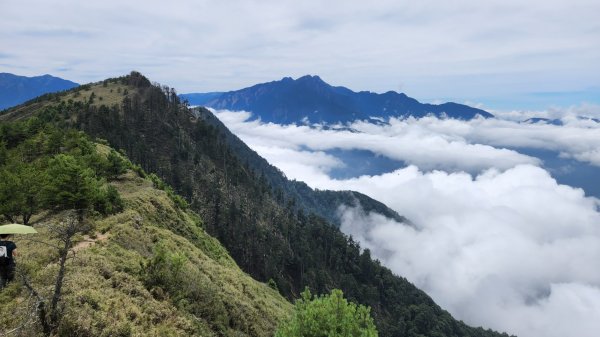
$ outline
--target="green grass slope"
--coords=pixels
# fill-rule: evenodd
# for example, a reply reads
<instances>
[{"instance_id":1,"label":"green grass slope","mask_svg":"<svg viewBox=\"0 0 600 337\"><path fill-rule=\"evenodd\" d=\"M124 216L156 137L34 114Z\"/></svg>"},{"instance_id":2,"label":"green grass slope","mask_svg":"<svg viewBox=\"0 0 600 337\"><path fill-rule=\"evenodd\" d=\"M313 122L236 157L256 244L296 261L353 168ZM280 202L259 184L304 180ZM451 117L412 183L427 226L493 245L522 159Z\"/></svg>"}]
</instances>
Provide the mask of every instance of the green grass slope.
<instances>
[{"instance_id":1,"label":"green grass slope","mask_svg":"<svg viewBox=\"0 0 600 337\"><path fill-rule=\"evenodd\" d=\"M79 237L68 262L63 301L63 317L57 333L62 336L266 336L273 335L278 323L291 313L291 305L276 290L256 281L240 270L219 242L204 231L199 216L177 207L167 193L156 188L150 179L142 178L131 170L110 183L118 190L125 205L123 211L110 216L93 218L94 230L85 237ZM50 214L42 213L33 217L40 234L15 237L20 255L18 261L20 272L28 275L34 288L47 298L50 294L58 267L57 262L58 254L47 234L46 225L63 219L64 213ZM32 307L33 299L18 280L0 293L0 332L12 332L18 336L35 336L40 334Z\"/></svg>"}]
</instances>

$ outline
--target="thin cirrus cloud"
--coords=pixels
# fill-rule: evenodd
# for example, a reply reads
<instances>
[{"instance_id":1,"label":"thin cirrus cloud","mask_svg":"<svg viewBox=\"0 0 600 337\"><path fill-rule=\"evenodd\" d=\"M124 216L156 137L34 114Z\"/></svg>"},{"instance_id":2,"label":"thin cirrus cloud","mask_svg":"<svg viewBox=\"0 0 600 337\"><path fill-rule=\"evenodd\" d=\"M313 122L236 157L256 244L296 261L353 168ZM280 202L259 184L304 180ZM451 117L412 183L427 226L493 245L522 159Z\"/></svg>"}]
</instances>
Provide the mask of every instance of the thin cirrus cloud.
<instances>
[{"instance_id":1,"label":"thin cirrus cloud","mask_svg":"<svg viewBox=\"0 0 600 337\"><path fill-rule=\"evenodd\" d=\"M290 177L304 181L316 189L356 190L383 202L412 221L415 226L407 226L374 213L366 213L359 207L341 206L342 231L352 236L397 274L404 276L431 295L441 306L471 325L483 326L527 337L595 336L600 327L600 270L594 267L600 259L600 201L586 196L582 190L557 183L535 158L524 156L513 150L502 150L500 146L526 146L553 150L594 165L597 158L593 156L595 144L600 144L600 127L597 122L575 118L582 111L547 112L544 117L561 117L565 125L525 124L505 119L477 119L470 121L444 120L433 118L391 120L388 126L357 122L340 129L269 124L247 120L251 115L245 112L216 112L217 116L244 141ZM364 149L407 162L409 166L379 175L340 180L330 178L329 171L344 164L326 151L334 148Z\"/></svg>"}]
</instances>

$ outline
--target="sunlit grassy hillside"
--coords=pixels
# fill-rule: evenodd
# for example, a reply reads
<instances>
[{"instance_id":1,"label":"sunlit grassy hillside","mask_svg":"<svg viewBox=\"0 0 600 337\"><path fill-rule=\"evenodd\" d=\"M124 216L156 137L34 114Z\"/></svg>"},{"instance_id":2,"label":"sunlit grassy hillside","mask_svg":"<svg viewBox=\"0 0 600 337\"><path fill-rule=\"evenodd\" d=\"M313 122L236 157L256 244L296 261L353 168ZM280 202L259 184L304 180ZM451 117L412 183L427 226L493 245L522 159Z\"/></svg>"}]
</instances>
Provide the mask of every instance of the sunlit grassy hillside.
<instances>
[{"instance_id":1,"label":"sunlit grassy hillside","mask_svg":"<svg viewBox=\"0 0 600 337\"><path fill-rule=\"evenodd\" d=\"M197 215L177 207L165 191L157 189L151 180L130 170L110 183L117 189L125 204L124 211L106 217L92 216L93 229L85 236L79 236L68 261L62 305L64 310L58 334L66 336L265 336L273 334L278 323L290 313L292 307L278 292L244 274L217 240L209 236L202 228L202 221ZM39 234L14 237L19 253L19 274L26 276L43 297L50 297L57 271L58 250L51 246L57 244L50 238L47 227L64 220L66 213L50 214L43 212L32 217ZM41 335L34 308L35 300L19 280L0 293L0 331L13 331L14 335L29 336Z\"/></svg>"}]
</instances>

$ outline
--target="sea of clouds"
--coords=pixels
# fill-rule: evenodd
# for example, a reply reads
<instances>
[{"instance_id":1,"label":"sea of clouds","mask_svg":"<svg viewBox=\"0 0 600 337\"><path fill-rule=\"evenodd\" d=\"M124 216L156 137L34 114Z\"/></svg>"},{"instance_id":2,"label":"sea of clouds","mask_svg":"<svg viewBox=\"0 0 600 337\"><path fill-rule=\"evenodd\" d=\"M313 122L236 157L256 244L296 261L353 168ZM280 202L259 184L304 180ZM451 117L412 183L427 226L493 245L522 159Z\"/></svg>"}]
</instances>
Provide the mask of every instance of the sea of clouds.
<instances>
[{"instance_id":1,"label":"sea of clouds","mask_svg":"<svg viewBox=\"0 0 600 337\"><path fill-rule=\"evenodd\" d=\"M420 119L391 119L388 124L377 125L361 122L335 127L266 124L250 118L252 114L244 112L216 111L216 115L242 140L291 178L304 181L315 189L356 190L383 202L415 223L412 227L373 213L366 213L359 207L344 206L339 209L343 232L352 236L394 272L405 277L432 296L442 307L469 324L504 331L524 337L596 336L600 328L600 200L585 195L583 189L557 184L540 159L517 152L518 147L551 150L589 165L600 166L600 122L580 117L584 111L591 117L598 117L599 108L591 106L534 113L495 113L502 118L461 121L428 117ZM377 176L364 176L341 180L330 178L329 171L348 165L326 151L335 149L365 150L403 162L408 165ZM518 122L533 116L561 119L563 125Z\"/></svg>"}]
</instances>

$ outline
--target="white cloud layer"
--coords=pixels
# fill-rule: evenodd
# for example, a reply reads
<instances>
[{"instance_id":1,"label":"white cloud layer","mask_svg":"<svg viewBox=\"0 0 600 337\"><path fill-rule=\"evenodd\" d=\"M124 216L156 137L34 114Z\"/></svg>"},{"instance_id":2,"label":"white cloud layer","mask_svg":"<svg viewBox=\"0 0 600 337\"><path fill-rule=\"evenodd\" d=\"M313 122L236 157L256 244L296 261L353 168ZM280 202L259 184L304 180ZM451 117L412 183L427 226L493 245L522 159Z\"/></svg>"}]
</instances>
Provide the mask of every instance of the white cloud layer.
<instances>
[{"instance_id":1,"label":"white cloud layer","mask_svg":"<svg viewBox=\"0 0 600 337\"><path fill-rule=\"evenodd\" d=\"M441 306L469 324L488 327L525 337L596 336L600 328L600 270L596 267L600 259L600 201L586 196L582 190L557 183L535 158L498 148L504 146L525 146L556 151L598 166L599 125L595 122L576 119L571 112L551 112L561 118L566 125L524 124L509 120L479 119L467 122L432 118L393 120L385 127L358 122L350 125L354 132L298 126L283 126L247 120L249 113L218 112L217 116L245 142L292 178L301 180L318 189L356 190L383 202L416 224L416 228L397 223L378 214L366 214L359 208L341 208L342 231L353 236L396 273L406 277L431 295ZM324 151L332 148L365 149L413 164L386 174L342 180L331 179L327 172L342 165Z\"/></svg>"},{"instance_id":2,"label":"white cloud layer","mask_svg":"<svg viewBox=\"0 0 600 337\"><path fill-rule=\"evenodd\" d=\"M391 119L388 125L376 125L366 122L355 122L348 126L354 131L311 128L307 126L264 124L257 120L247 121L251 113L242 112L216 111L217 116L235 133L251 146L274 147L283 147L287 149L299 149L305 147L317 151L333 149L351 149L368 150L377 154L416 165L423 169L464 170L470 172L477 172L489 168L507 169L519 164L541 164L537 158L527 156L505 148L527 148L551 150L571 158L600 167L600 123L589 120L578 120L572 110L552 113L563 120L564 126L548 124L526 124L504 119L475 119L468 121L430 117L418 119ZM267 152L259 152L274 163L279 162ZM592 118L596 110L578 111L578 113L592 112Z\"/></svg>"},{"instance_id":3,"label":"white cloud layer","mask_svg":"<svg viewBox=\"0 0 600 337\"><path fill-rule=\"evenodd\" d=\"M521 163L537 164L538 160L507 149L497 149L487 145L471 144L458 137L433 132L411 120L407 121L394 120L390 126L378 126L358 121L350 126L357 131L343 130L328 130L318 129L307 126L265 124L259 121L245 121L251 116L248 112L217 112L217 116L235 133L252 146L260 146L264 149L275 146L298 150L305 147L315 151L334 149L353 150L351 149L367 150L393 159L405 161L427 168L445 167L462 170L476 171L495 166L500 166L505 169ZM278 163L277 158L272 156L271 151L258 152L273 163Z\"/></svg>"},{"instance_id":4,"label":"white cloud layer","mask_svg":"<svg viewBox=\"0 0 600 337\"><path fill-rule=\"evenodd\" d=\"M351 235L395 272L406 277L433 297L441 306L469 324L481 325L525 337L597 336L600 326L600 271L596 266L600 258L600 216L597 199L585 198L581 190L558 184L541 168L525 165L502 172L490 170L474 179L466 173L448 174L440 171L425 173L411 167L376 177L365 177L342 181L331 181L318 187L336 189L354 189L378 199L414 221L418 229L401 224L377 214L366 214L357 208L342 208L342 231Z\"/></svg>"},{"instance_id":5,"label":"white cloud layer","mask_svg":"<svg viewBox=\"0 0 600 337\"><path fill-rule=\"evenodd\" d=\"M564 119L572 120L576 116L584 116L586 117L600 119L600 105L587 103L583 103L578 105L574 105L568 108L551 107L543 111L529 110L518 110L504 111L488 110L497 117L506 120L521 121L530 118ZM474 104L464 103L468 105L474 106ZM486 107L478 107L484 109Z\"/></svg>"}]
</instances>

